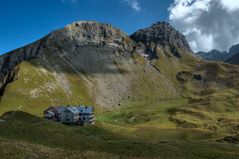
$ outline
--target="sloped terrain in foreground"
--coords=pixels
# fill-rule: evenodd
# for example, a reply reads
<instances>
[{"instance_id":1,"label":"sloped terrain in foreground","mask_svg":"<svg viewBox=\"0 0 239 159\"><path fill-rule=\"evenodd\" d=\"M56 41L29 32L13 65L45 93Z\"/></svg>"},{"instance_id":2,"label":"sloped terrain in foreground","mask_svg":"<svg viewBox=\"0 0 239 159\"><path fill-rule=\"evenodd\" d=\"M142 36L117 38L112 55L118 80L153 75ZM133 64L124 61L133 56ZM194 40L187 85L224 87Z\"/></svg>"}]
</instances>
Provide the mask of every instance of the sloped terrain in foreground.
<instances>
[{"instance_id":1,"label":"sloped terrain in foreground","mask_svg":"<svg viewBox=\"0 0 239 159\"><path fill-rule=\"evenodd\" d=\"M0 126L1 130L0 135L0 157L8 159L19 158L17 159L34 158L85 158L165 158L163 159L172 158L194 159L207 158L230 159L239 157L238 149L239 147L237 144L225 143L217 143L215 139L220 138L221 134L216 135L206 131L189 131L178 129L177 131L169 130L161 130L154 127L145 127L145 129L149 129L151 131L140 131L140 137L134 129L137 127L122 127L114 125L98 123L92 127L72 127L49 121L31 115L23 112L8 112L2 116ZM157 133L162 135L158 138L154 138Z\"/></svg>"}]
</instances>

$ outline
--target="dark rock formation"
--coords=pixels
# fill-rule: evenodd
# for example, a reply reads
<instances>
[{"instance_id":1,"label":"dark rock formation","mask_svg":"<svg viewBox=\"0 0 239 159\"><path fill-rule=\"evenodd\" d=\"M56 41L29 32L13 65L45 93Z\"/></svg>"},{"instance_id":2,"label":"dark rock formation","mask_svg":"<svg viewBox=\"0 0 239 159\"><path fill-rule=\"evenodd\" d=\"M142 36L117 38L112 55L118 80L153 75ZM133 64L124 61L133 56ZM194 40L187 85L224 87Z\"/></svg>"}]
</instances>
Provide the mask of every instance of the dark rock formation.
<instances>
[{"instance_id":1,"label":"dark rock formation","mask_svg":"<svg viewBox=\"0 0 239 159\"><path fill-rule=\"evenodd\" d=\"M186 53L191 53L192 51L184 35L183 35L172 27L169 23L165 22L159 22L146 29L142 29L138 31L131 35L131 38L138 43L143 43L146 47L146 51L150 58L154 58L158 55L155 54L156 50L155 51L156 47L162 48L163 49L167 48L174 56L178 57L182 56L183 53L188 52Z\"/></svg>"},{"instance_id":2,"label":"dark rock formation","mask_svg":"<svg viewBox=\"0 0 239 159\"><path fill-rule=\"evenodd\" d=\"M239 136L226 136L226 137L216 140L218 143L226 143L235 144L239 144Z\"/></svg>"},{"instance_id":3,"label":"dark rock formation","mask_svg":"<svg viewBox=\"0 0 239 159\"><path fill-rule=\"evenodd\" d=\"M235 45L234 45L230 48L229 53L232 57L234 55L238 53L239 53L239 44Z\"/></svg>"},{"instance_id":4,"label":"dark rock formation","mask_svg":"<svg viewBox=\"0 0 239 159\"><path fill-rule=\"evenodd\" d=\"M235 64L239 64L239 44L232 46L229 52L229 53L231 56L225 60L226 63Z\"/></svg>"}]
</instances>

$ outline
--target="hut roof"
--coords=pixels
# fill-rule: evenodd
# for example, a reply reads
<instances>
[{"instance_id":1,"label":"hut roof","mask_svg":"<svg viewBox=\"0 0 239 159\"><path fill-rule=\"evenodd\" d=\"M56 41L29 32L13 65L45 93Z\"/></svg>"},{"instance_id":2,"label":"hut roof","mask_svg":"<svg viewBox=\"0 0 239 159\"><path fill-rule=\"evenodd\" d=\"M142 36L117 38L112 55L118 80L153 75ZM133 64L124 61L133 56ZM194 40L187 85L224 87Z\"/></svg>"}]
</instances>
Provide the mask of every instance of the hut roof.
<instances>
[{"instance_id":1,"label":"hut roof","mask_svg":"<svg viewBox=\"0 0 239 159\"><path fill-rule=\"evenodd\" d=\"M79 110L75 107L67 107L67 109L74 113L79 113Z\"/></svg>"}]
</instances>

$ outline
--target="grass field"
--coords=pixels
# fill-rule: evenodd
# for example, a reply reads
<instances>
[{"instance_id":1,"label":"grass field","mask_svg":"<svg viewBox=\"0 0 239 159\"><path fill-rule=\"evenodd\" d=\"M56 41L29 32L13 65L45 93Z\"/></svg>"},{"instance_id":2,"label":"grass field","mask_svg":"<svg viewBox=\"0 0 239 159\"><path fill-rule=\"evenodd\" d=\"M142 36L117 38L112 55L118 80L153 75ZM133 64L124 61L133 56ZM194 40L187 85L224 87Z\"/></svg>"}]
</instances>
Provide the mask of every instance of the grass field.
<instances>
[{"instance_id":1,"label":"grass field","mask_svg":"<svg viewBox=\"0 0 239 159\"><path fill-rule=\"evenodd\" d=\"M186 159L215 158L220 159L229 158L239 158L238 144L232 143L218 143L217 140L227 136L236 136L236 133L228 130L226 125L216 125L219 129L213 129L204 126L204 123L210 124L214 124L217 119L216 112L211 116L204 111L194 110L188 105L187 107L188 100L181 98L174 100L156 101L152 102L152 100L146 101L135 100L129 101L126 106L109 111L96 111L96 124L93 126L77 127L69 126L53 122L22 112L13 112L5 114L1 117L0 128L0 138L1 142L0 147L3 147L1 155L11 158L45 158L80 158L151 158L161 158L165 159L170 158ZM234 122L226 121L224 122L237 124L236 116L231 116ZM185 122L175 122L175 120L171 120L170 115L174 118ZM35 155L34 151L40 152ZM194 128L190 124L196 125ZM16 153L12 153L13 148Z\"/></svg>"}]
</instances>

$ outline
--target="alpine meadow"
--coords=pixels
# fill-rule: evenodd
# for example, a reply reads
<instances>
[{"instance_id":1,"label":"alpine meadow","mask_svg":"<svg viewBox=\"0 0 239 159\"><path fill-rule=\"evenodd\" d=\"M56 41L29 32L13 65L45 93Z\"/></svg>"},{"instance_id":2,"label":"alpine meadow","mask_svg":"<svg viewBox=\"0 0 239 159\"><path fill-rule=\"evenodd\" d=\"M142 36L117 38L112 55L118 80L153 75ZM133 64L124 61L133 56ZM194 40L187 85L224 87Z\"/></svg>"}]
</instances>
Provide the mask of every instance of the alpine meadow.
<instances>
[{"instance_id":1,"label":"alpine meadow","mask_svg":"<svg viewBox=\"0 0 239 159\"><path fill-rule=\"evenodd\" d=\"M178 31L176 27L165 20L165 22L157 22L139 30L130 35L122 30L108 23L103 23L96 21L76 21L60 29L54 30L40 39L30 44L4 54L0 55L0 159L44 159L115 158L127 158L191 159L239 159L239 68L237 54L226 60L215 60L211 57L218 54L210 53L210 59L204 59L209 53L203 52L203 57L195 53L183 31ZM83 118L80 126L75 123L69 123L61 122L63 116L59 117L59 122L53 121L54 111L50 111L46 119L45 111L50 107L63 106L67 109L81 105L94 108L94 124L84 124ZM137 1L120 2L128 6ZM144 12L138 2L138 12ZM76 121L81 120L79 112ZM190 3L192 5L201 0L197 0ZM62 1L61 3L74 3L72 2ZM61 111L59 115L66 113L66 111Z\"/></svg>"}]
</instances>

